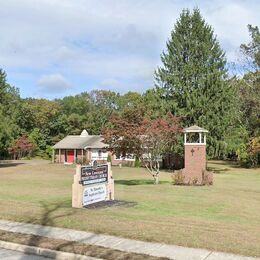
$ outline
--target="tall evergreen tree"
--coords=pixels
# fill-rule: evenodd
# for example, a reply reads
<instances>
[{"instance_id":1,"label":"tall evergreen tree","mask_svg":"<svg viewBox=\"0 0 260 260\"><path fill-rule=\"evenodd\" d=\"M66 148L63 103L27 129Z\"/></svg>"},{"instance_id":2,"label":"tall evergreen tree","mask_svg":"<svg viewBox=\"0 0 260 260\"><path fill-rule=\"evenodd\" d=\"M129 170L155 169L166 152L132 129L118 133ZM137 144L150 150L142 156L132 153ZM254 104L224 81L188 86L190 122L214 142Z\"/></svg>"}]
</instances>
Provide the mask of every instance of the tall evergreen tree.
<instances>
[{"instance_id":1,"label":"tall evergreen tree","mask_svg":"<svg viewBox=\"0 0 260 260\"><path fill-rule=\"evenodd\" d=\"M220 157L225 153L226 145L224 138L226 132L232 123L232 119L235 114L235 90L227 81L227 74L225 53L223 52L211 26L207 24L201 15L199 9L194 9L192 12L187 9L183 10L172 31L170 38L167 42L167 49L162 53L161 58L163 66L159 67L155 73L155 78L157 83L157 87L164 90L162 98L172 103L172 113L178 116L186 116L185 125L197 124L208 129L210 133L208 138L209 148L208 152L211 157Z\"/></svg>"},{"instance_id":2,"label":"tall evergreen tree","mask_svg":"<svg viewBox=\"0 0 260 260\"><path fill-rule=\"evenodd\" d=\"M0 70L0 159L5 157L8 153L8 148L13 140L19 133L19 128L17 124L17 114L19 109L20 99L18 90L7 83L6 74L1 68Z\"/></svg>"}]
</instances>

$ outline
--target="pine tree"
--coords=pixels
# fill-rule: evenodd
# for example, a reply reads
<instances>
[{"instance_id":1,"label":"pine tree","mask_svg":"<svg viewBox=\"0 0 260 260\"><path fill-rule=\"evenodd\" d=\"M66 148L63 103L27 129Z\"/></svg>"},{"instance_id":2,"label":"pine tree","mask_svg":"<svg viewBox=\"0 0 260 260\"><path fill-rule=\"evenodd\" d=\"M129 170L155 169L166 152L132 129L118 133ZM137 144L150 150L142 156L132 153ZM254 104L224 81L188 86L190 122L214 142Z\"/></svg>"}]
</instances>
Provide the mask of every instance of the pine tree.
<instances>
[{"instance_id":1,"label":"pine tree","mask_svg":"<svg viewBox=\"0 0 260 260\"><path fill-rule=\"evenodd\" d=\"M13 140L17 135L19 131L16 121L17 114L19 107L19 94L16 88L10 86L7 82L6 77L6 73L0 68L0 159L4 158L7 154L7 150Z\"/></svg>"},{"instance_id":2,"label":"pine tree","mask_svg":"<svg viewBox=\"0 0 260 260\"><path fill-rule=\"evenodd\" d=\"M6 102L7 95L8 89L8 85L6 81L6 75L5 70L4 72L1 68L0 70L0 105L4 105Z\"/></svg>"},{"instance_id":3,"label":"pine tree","mask_svg":"<svg viewBox=\"0 0 260 260\"><path fill-rule=\"evenodd\" d=\"M195 9L191 12L186 9L183 10L172 31L170 38L167 42L166 51L162 53L161 58L163 66L158 68L155 73L157 87L164 90L162 98L172 103L173 110L172 113L178 116L185 116L185 126L195 124L208 129L210 133L208 140L209 148L208 152L211 157L220 157L225 153L226 145L224 138L226 130L232 123L232 119L235 115L235 90L227 81L226 59L225 54L215 36L212 27L207 24L201 15L199 9Z\"/></svg>"}]
</instances>

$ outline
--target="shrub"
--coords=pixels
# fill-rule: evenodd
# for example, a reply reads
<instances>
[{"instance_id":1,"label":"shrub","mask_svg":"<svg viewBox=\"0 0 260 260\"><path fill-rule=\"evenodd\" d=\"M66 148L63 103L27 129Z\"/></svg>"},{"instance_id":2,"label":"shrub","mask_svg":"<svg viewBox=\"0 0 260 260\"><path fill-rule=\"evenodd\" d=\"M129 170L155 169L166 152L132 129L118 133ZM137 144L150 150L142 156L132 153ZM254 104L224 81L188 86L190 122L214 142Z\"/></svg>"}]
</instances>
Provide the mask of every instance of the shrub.
<instances>
[{"instance_id":1,"label":"shrub","mask_svg":"<svg viewBox=\"0 0 260 260\"><path fill-rule=\"evenodd\" d=\"M139 168L140 168L141 164L141 162L139 158L135 158L134 167Z\"/></svg>"},{"instance_id":2,"label":"shrub","mask_svg":"<svg viewBox=\"0 0 260 260\"><path fill-rule=\"evenodd\" d=\"M208 171L203 171L202 174L202 179L201 183L197 177L194 177L188 180L186 179L185 181L185 176L183 170L178 170L180 171L175 172L172 174L173 184L176 185L212 185L213 183L213 173Z\"/></svg>"},{"instance_id":3,"label":"shrub","mask_svg":"<svg viewBox=\"0 0 260 260\"><path fill-rule=\"evenodd\" d=\"M249 143L245 144L241 144L240 147L237 151L237 153L238 159L241 165L245 167L255 167L259 166L260 162L260 137L255 137L250 139Z\"/></svg>"},{"instance_id":4,"label":"shrub","mask_svg":"<svg viewBox=\"0 0 260 260\"><path fill-rule=\"evenodd\" d=\"M178 170L180 171L177 171L172 174L173 184L176 185L183 185L184 183L185 177L183 172L181 171L183 170Z\"/></svg>"},{"instance_id":5,"label":"shrub","mask_svg":"<svg viewBox=\"0 0 260 260\"><path fill-rule=\"evenodd\" d=\"M42 156L47 159L51 159L52 157L53 152L53 148L51 146L47 145L46 148L45 152L45 156Z\"/></svg>"},{"instance_id":6,"label":"shrub","mask_svg":"<svg viewBox=\"0 0 260 260\"><path fill-rule=\"evenodd\" d=\"M213 173L208 171L203 171L202 174L202 185L212 185L213 183Z\"/></svg>"},{"instance_id":7,"label":"shrub","mask_svg":"<svg viewBox=\"0 0 260 260\"><path fill-rule=\"evenodd\" d=\"M84 156L81 158L76 160L76 163L82 165L87 165L91 162Z\"/></svg>"},{"instance_id":8,"label":"shrub","mask_svg":"<svg viewBox=\"0 0 260 260\"><path fill-rule=\"evenodd\" d=\"M111 154L108 154L107 161L108 162L112 162Z\"/></svg>"},{"instance_id":9,"label":"shrub","mask_svg":"<svg viewBox=\"0 0 260 260\"><path fill-rule=\"evenodd\" d=\"M199 181L197 177L194 177L192 180L192 185L199 185Z\"/></svg>"}]
</instances>

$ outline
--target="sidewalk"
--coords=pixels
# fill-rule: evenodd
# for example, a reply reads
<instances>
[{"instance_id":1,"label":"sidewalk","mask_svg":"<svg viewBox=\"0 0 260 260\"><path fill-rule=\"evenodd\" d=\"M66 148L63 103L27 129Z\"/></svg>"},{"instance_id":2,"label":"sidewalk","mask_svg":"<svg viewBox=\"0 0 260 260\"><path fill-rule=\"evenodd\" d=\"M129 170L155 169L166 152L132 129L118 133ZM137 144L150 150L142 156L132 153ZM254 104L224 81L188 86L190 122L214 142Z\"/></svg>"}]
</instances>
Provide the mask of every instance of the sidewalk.
<instances>
[{"instance_id":1,"label":"sidewalk","mask_svg":"<svg viewBox=\"0 0 260 260\"><path fill-rule=\"evenodd\" d=\"M178 260L247 260L260 259L258 258L248 257L212 251L204 249L189 248L185 247L140 241L116 237L115 236L103 235L87 232L61 228L22 223L0 220L0 229L6 231L37 235L55 239L62 239L70 241L74 241L86 244L91 244L133 253L138 253L161 257L167 257L171 259Z\"/></svg>"}]
</instances>

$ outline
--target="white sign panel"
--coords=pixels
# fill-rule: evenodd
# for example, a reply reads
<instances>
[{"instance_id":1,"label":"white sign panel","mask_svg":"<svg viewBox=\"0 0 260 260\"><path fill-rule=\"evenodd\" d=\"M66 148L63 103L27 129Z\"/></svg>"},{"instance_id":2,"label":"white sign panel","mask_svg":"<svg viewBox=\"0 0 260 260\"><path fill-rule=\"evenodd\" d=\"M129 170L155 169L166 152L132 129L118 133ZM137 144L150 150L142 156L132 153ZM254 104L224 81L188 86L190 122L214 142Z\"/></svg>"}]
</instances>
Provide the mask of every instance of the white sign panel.
<instances>
[{"instance_id":1,"label":"white sign panel","mask_svg":"<svg viewBox=\"0 0 260 260\"><path fill-rule=\"evenodd\" d=\"M102 201L106 199L107 191L106 184L100 184L98 185L97 185L85 188L83 192L83 206L85 206L94 203Z\"/></svg>"}]
</instances>

